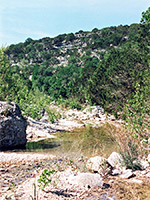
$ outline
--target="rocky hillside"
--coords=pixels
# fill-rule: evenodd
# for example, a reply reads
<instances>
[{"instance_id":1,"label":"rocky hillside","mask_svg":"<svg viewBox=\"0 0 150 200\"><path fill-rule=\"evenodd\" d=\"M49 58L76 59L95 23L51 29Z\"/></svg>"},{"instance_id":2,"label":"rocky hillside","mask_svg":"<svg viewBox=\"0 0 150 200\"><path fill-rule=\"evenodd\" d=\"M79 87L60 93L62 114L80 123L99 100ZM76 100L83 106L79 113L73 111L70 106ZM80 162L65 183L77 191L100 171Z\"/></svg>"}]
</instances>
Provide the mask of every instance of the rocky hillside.
<instances>
[{"instance_id":1,"label":"rocky hillside","mask_svg":"<svg viewBox=\"0 0 150 200\"><path fill-rule=\"evenodd\" d=\"M109 111L117 112L121 108L125 101L134 95L137 89L137 85L141 86L140 90L145 92L144 96L148 94L147 86L149 85L149 64L150 54L149 50L150 44L150 24L133 24L129 26L125 26L111 27L100 30L95 28L90 32L81 31L74 33L60 35L54 38L45 38L38 40L33 40L29 37L24 43L20 43L16 45L10 45L5 52L10 63L10 67L8 69L8 75L10 72L10 78L6 82L10 84L10 79L14 76L14 81L18 80L19 84L22 83L20 87L15 82L15 90L11 85L9 90L16 91L16 94L7 95L10 96L16 96L22 87L27 86L25 90L32 91L37 89L47 95L49 95L52 100L60 101L69 99L72 108L80 108L79 104L82 103L95 104L100 105ZM20 106L20 96L15 100ZM6 74L4 71L0 74ZM4 93L6 96L6 89Z\"/></svg>"},{"instance_id":2,"label":"rocky hillside","mask_svg":"<svg viewBox=\"0 0 150 200\"><path fill-rule=\"evenodd\" d=\"M12 64L18 64L23 60L29 64L41 64L43 63L49 65L57 66L62 65L66 66L69 62L72 56L78 57L78 64L83 65L82 59L84 55L92 57L97 57L98 59L102 59L102 55L108 50L113 47L116 48L121 48L122 45L127 42L131 42L137 32L140 28L140 24L133 24L130 26L122 26L106 28L101 30L96 29L96 28L89 32L80 31L74 34L72 33L68 34L58 35L57 37L53 38L46 37L39 40L33 40L29 37L24 43L20 43L16 45L10 45L6 52Z\"/></svg>"}]
</instances>

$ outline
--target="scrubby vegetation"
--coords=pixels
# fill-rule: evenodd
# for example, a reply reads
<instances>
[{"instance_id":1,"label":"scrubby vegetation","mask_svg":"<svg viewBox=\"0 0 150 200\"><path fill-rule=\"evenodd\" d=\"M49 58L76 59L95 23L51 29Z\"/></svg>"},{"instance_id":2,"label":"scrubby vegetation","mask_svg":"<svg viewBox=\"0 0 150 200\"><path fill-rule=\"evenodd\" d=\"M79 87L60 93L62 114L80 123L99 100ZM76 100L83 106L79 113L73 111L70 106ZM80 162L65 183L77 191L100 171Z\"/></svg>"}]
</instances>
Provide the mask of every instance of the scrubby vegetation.
<instances>
[{"instance_id":1,"label":"scrubby vegetation","mask_svg":"<svg viewBox=\"0 0 150 200\"><path fill-rule=\"evenodd\" d=\"M137 84L140 84L141 91L145 86L146 82L149 77L149 61L150 55L149 51L150 41L150 24L131 24L133 25L106 28L101 30L93 29L92 32L82 32L60 35L54 38L44 38L36 41L29 38L24 43L20 43L16 45L11 45L5 49L3 51L7 57L6 66L1 68L1 73L6 74L1 76L3 80L1 91L1 99L11 99L21 103L20 101L31 98L32 100L31 94L38 90L43 94L49 96L50 99L58 101L58 99L68 100L69 99L76 99L77 104L87 102L90 104L100 104L107 110L117 114L124 104L124 100L131 99L135 92ZM4 56L1 49L1 57Z\"/></svg>"},{"instance_id":2,"label":"scrubby vegetation","mask_svg":"<svg viewBox=\"0 0 150 200\"><path fill-rule=\"evenodd\" d=\"M89 32L80 31L74 34L73 33L60 35L54 38L43 38L39 40L33 40L29 38L23 43L15 45L11 45L6 48L1 48L0 53L0 100L16 101L25 115L35 118L40 118L40 112L43 107L49 111L53 121L53 114L47 106L50 102L54 100L65 105L75 108L81 109L81 104L98 104L104 107L105 111L113 113L117 117L121 117L128 122L128 134L130 135L128 143L132 147L127 151L129 156L133 148L133 141L135 150L137 147L135 141L139 141L138 145L143 141L147 142L149 137L146 131L149 127L150 93L149 84L150 86L150 33L149 12L148 10L142 14L141 24L133 24L129 26L122 26L105 28L101 30L95 29ZM138 154L144 151L141 148Z\"/></svg>"}]
</instances>

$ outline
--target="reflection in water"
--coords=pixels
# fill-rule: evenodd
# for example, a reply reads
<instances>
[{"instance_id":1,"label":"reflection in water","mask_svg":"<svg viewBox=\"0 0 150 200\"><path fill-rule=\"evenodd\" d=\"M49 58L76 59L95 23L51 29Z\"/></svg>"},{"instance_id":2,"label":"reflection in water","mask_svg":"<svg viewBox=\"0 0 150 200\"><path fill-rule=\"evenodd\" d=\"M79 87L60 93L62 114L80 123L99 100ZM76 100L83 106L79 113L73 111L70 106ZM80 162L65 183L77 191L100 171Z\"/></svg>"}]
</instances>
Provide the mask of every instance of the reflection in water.
<instances>
[{"instance_id":1,"label":"reflection in water","mask_svg":"<svg viewBox=\"0 0 150 200\"><path fill-rule=\"evenodd\" d=\"M114 131L115 132L116 128L112 125L108 124L104 124L102 127L98 128L93 128L89 126L84 129L77 129L74 131L70 133L57 133L56 138L53 138L44 140L37 142L31 142L27 143L26 147L26 151L42 152L54 154L59 155L67 155L78 156L76 157L83 155L88 157L91 156L99 155L108 156L113 151L117 151L117 144L113 136Z\"/></svg>"},{"instance_id":2,"label":"reflection in water","mask_svg":"<svg viewBox=\"0 0 150 200\"><path fill-rule=\"evenodd\" d=\"M37 142L28 142L26 145L26 151L32 151L39 150L50 149L55 148L61 145L56 141L55 140L51 141L50 139L48 140L44 139L46 140L42 140Z\"/></svg>"}]
</instances>

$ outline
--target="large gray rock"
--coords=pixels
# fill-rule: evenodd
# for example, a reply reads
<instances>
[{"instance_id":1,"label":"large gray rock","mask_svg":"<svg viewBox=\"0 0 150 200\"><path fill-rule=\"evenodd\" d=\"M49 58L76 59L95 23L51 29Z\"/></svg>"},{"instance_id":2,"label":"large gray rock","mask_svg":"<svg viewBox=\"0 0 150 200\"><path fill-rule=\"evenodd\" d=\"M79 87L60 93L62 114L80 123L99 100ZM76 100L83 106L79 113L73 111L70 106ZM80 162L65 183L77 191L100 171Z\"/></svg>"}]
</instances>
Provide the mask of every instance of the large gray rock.
<instances>
[{"instance_id":1,"label":"large gray rock","mask_svg":"<svg viewBox=\"0 0 150 200\"><path fill-rule=\"evenodd\" d=\"M26 121L21 114L21 112L19 106L15 103L13 102L9 103L0 101L0 149L10 149L18 147L24 147L26 143L26 131L27 123Z\"/></svg>"}]
</instances>

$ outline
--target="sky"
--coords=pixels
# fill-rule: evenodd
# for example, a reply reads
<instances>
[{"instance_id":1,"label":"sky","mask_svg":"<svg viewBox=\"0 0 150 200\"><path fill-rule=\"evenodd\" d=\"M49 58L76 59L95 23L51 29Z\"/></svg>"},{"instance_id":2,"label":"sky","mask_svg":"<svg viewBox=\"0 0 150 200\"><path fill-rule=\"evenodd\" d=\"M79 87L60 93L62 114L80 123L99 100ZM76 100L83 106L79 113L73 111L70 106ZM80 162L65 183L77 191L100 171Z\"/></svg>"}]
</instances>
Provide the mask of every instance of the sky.
<instances>
[{"instance_id":1,"label":"sky","mask_svg":"<svg viewBox=\"0 0 150 200\"><path fill-rule=\"evenodd\" d=\"M128 25L135 23L139 23L141 18L141 13L146 10L150 5L149 0L0 0L0 47L3 46L5 47L11 44L16 44L22 42L24 42L27 38L38 39L45 37L50 37L52 38L60 34L67 33L74 33L80 30L86 31L90 31L94 28L100 29L111 26Z\"/></svg>"}]
</instances>

